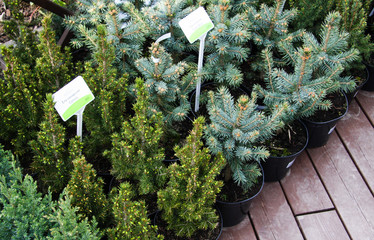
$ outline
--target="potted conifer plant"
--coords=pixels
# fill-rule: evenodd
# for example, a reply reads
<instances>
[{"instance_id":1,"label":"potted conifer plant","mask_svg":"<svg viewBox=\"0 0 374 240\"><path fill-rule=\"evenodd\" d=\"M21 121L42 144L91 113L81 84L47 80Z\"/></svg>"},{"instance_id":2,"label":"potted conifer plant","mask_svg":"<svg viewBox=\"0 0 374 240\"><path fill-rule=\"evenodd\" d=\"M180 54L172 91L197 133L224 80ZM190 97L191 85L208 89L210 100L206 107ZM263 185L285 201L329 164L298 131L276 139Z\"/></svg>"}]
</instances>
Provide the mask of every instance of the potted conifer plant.
<instances>
[{"instance_id":1,"label":"potted conifer plant","mask_svg":"<svg viewBox=\"0 0 374 240\"><path fill-rule=\"evenodd\" d=\"M164 229L163 234L166 239L218 239L220 234L222 219L220 220L218 213L214 206L216 200L216 196L219 192L223 182L216 179L226 162L220 153L213 157L211 156L208 149L203 146L202 138L205 120L202 116L194 120L193 127L183 146L175 146L176 155L180 160L180 164L174 163L168 167L168 171L169 179L165 188L158 191L158 206L161 211L157 213L155 223L160 229ZM162 223L166 223L165 227Z\"/></svg>"},{"instance_id":2,"label":"potted conifer plant","mask_svg":"<svg viewBox=\"0 0 374 240\"><path fill-rule=\"evenodd\" d=\"M167 178L166 169L163 163L164 157L164 150L161 146L160 140L163 134L163 115L159 112L154 112L150 110L150 105L149 94L146 89L145 84L141 78L136 78L136 85L137 97L133 107L134 115L131 119L124 121L120 132L112 134L112 149L105 151L104 155L108 156L112 164L112 174L120 181L129 181L133 182L133 191L137 194L138 198L142 198L146 200L150 213L154 213L157 209L156 204L156 192L163 187Z\"/></svg>"},{"instance_id":3,"label":"potted conifer plant","mask_svg":"<svg viewBox=\"0 0 374 240\"><path fill-rule=\"evenodd\" d=\"M262 112L256 110L256 102L257 96L253 92L251 98L247 95L241 95L236 101L232 96L226 87L220 87L216 93L210 90L207 106L210 121L205 131L206 144L212 152L214 154L222 153L226 160L226 165L221 175L224 180L224 189L230 189L235 191L235 193L221 193L217 201L217 205L223 216L225 227L236 225L247 215L251 200L261 191L264 179L260 162L268 157L270 153L259 143L271 137L274 132L282 126L282 116L286 113L287 105L280 105L278 109L271 115L267 116Z\"/></svg>"},{"instance_id":4,"label":"potted conifer plant","mask_svg":"<svg viewBox=\"0 0 374 240\"><path fill-rule=\"evenodd\" d=\"M287 68L275 67L272 55L268 49L264 50L263 55L265 63L268 67L266 80L267 84L265 89L260 86L255 86L260 96L264 96L264 102L272 109L282 102L288 102L290 106L290 119L310 119L311 116L318 116L322 113L316 110L323 110L328 111L332 104L330 99L326 98L333 93L337 93L337 96L342 96L343 102L340 106L346 106L343 110L336 111L341 114L337 118L322 120L321 122L329 123L324 129L323 135L316 135L316 132L311 130L312 120L305 120L310 136L309 147L316 147L325 144L338 119L342 117L347 110L347 105L345 95L339 91L348 91L354 89L355 84L351 77L342 77L341 75L346 65L357 58L357 49L347 49L347 39L348 35L345 31L340 31L339 25L340 17L339 13L333 12L327 16L321 30L321 38L319 42L312 33L306 33L302 38L302 47L296 47L294 42L281 41L277 46L283 56L283 60L287 63Z\"/></svg>"}]
</instances>

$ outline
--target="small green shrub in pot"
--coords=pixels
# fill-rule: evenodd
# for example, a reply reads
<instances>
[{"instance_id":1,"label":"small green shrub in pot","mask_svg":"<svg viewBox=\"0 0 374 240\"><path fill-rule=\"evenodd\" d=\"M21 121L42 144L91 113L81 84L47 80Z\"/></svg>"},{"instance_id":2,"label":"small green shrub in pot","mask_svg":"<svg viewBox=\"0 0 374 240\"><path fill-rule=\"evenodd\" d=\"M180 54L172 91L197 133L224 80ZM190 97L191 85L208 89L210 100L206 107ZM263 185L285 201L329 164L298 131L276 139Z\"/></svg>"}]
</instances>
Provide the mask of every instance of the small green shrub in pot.
<instances>
[{"instance_id":1,"label":"small green shrub in pot","mask_svg":"<svg viewBox=\"0 0 374 240\"><path fill-rule=\"evenodd\" d=\"M53 102L52 95L48 93L46 100L43 104L44 110L44 115L43 120L40 124L40 130L37 134L37 139L29 141L29 144L34 154L31 166L33 172L37 174L39 185L44 192L51 191L54 193L60 193L69 181L70 177L70 172L72 171L73 167L72 161L81 154L82 145L77 138L71 139L68 147L66 143L66 130L60 122L59 124L59 118L60 118L54 108L55 103Z\"/></svg>"},{"instance_id":2,"label":"small green shrub in pot","mask_svg":"<svg viewBox=\"0 0 374 240\"><path fill-rule=\"evenodd\" d=\"M162 213L160 217L165 220L168 225L168 229L172 231L178 236L191 237L198 229L203 230L214 229L218 224L218 216L214 207L216 196L219 192L222 185L222 181L217 181L216 178L225 164L225 160L220 153L213 157L209 154L209 150L203 146L202 138L205 119L202 116L194 120L194 125L184 145L175 147L176 156L180 159L180 164L174 163L168 167L168 174L170 178L165 189L158 191L158 206Z\"/></svg>"},{"instance_id":3,"label":"small green shrub in pot","mask_svg":"<svg viewBox=\"0 0 374 240\"><path fill-rule=\"evenodd\" d=\"M74 169L71 174L71 178L68 183L66 187L66 192L69 196L71 200L71 203L73 206L78 208L78 213L82 219L88 218L91 221L94 217L98 222L100 227L104 227L108 224L107 220L109 208L109 203L107 198L104 193L103 188L104 184L103 180L99 177L97 177L95 169L93 168L91 164L87 162L84 156L80 156L73 160Z\"/></svg>"},{"instance_id":4,"label":"small green shrub in pot","mask_svg":"<svg viewBox=\"0 0 374 240\"><path fill-rule=\"evenodd\" d=\"M132 200L136 197L134 192L129 182L123 182L115 191L110 194L114 194L113 201L113 211L115 222L115 227L111 228L107 230L109 239L120 239L124 240L131 239L143 239L141 240L163 239L162 235L157 235L157 227L153 225L150 225L150 220L147 215L146 206L144 201L138 201Z\"/></svg>"},{"instance_id":5,"label":"small green shrub in pot","mask_svg":"<svg viewBox=\"0 0 374 240\"><path fill-rule=\"evenodd\" d=\"M154 193L163 185L166 179L165 168L162 161L164 158L164 150L160 146L160 142L163 132L163 121L161 113L150 111L149 106L150 106L149 95L142 79L138 78L136 82L137 98L136 102L133 106L134 112L134 116L128 121L124 121L122 127L121 132L112 134L112 148L104 153L109 157L112 163L112 174L119 179L131 179L137 181L136 191L140 194Z\"/></svg>"}]
</instances>

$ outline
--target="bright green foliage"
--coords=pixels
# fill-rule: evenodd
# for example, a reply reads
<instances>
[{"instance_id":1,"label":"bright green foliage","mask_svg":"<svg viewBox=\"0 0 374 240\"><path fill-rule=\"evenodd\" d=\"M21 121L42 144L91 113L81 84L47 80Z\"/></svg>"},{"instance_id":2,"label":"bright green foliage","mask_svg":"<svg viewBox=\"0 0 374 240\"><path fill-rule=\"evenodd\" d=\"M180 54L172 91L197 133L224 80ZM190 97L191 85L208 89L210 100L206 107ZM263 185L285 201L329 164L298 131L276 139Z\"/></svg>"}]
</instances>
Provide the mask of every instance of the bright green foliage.
<instances>
[{"instance_id":1,"label":"bright green foliage","mask_svg":"<svg viewBox=\"0 0 374 240\"><path fill-rule=\"evenodd\" d=\"M139 58L142 52L142 45L145 40L144 34L149 30L144 21L142 16L132 3L128 1L119 1L116 3L110 0L80 0L74 2L77 10L74 16L67 17L65 23L70 28L71 28L77 37L71 41L73 45L78 48L85 46L89 48L92 54L100 50L96 39L100 37L96 31L98 25L105 25L107 34L107 38L111 44L115 49L115 65L123 75L124 71L132 75L134 61Z\"/></svg>"},{"instance_id":2,"label":"bright green foliage","mask_svg":"<svg viewBox=\"0 0 374 240\"><path fill-rule=\"evenodd\" d=\"M160 146L160 139L163 133L162 114L156 112L149 116L149 96L142 80L138 78L136 80L137 100L133 107L135 114L130 121L124 121L121 132L112 135L112 149L105 153L111 160L113 168L112 172L118 179L132 179L138 181L137 189L140 194L144 194L156 192L165 183L165 168L162 161L164 158L164 150Z\"/></svg>"},{"instance_id":3,"label":"bright green foliage","mask_svg":"<svg viewBox=\"0 0 374 240\"><path fill-rule=\"evenodd\" d=\"M210 32L209 30L206 45L206 51L207 51L204 68L206 78L225 85L228 86L239 86L243 80L243 75L239 67L241 63L247 59L249 53L249 49L246 45L250 37L250 31L248 31L244 15L237 14L233 15L233 11L229 1L225 0L216 0L207 6L207 11L215 26Z\"/></svg>"},{"instance_id":4,"label":"bright green foliage","mask_svg":"<svg viewBox=\"0 0 374 240\"><path fill-rule=\"evenodd\" d=\"M34 138L43 114L43 109L42 105L46 94L53 92L64 85L75 76L76 69L71 63L71 58L68 49L62 54L59 47L56 43L53 31L49 28L50 22L50 18L48 15L43 21L43 29L40 34L40 43L38 43L36 54L33 54L35 41L31 37L24 40L23 53L17 44L16 48L3 48L2 53L7 64L7 68L4 72L4 79L0 79L0 125L2 126L0 130L0 136L7 142L11 142L14 147L14 153L20 155L29 151L29 148L25 147L30 140Z\"/></svg>"},{"instance_id":5,"label":"bright green foliage","mask_svg":"<svg viewBox=\"0 0 374 240\"><path fill-rule=\"evenodd\" d=\"M5 34L14 41L17 46L18 47L13 49L13 55L18 57L22 61L20 62L26 63L31 65L35 64L35 60L39 55L36 45L37 45L36 35L32 32L35 22L30 22L25 21L24 11L20 10L29 4L21 0L4 0L4 3L9 11L10 9L11 19L9 20L5 20L0 23L3 27ZM36 21L39 25L40 22L40 18Z\"/></svg>"},{"instance_id":6,"label":"bright green foliage","mask_svg":"<svg viewBox=\"0 0 374 240\"><path fill-rule=\"evenodd\" d=\"M130 183L125 182L120 185L117 193L113 199L113 211L115 222L115 227L107 230L109 239L118 240L150 240L163 239L163 237L157 234L157 227L150 225L150 220L147 215L146 206L144 201L134 201L133 199L135 194L131 187Z\"/></svg>"},{"instance_id":7,"label":"bright green foliage","mask_svg":"<svg viewBox=\"0 0 374 240\"><path fill-rule=\"evenodd\" d=\"M352 90L355 86L354 81L349 77L341 77L340 75L348 64L357 59L358 50L352 49L348 49L348 33L340 31L339 26L340 17L339 13L335 12L330 14L326 19L321 30L319 42L312 33L308 33L303 36L303 47L295 47L294 44L287 42L280 43L279 48L284 55L284 59L293 69L292 71L274 67L272 54L267 50L263 51L264 64L267 68L266 81L267 85L265 90L258 86L255 88L259 91L260 95L265 97L264 101L271 109L283 102L288 102L292 114L288 117L290 121L293 117L298 118L311 116L318 109L328 109L331 103L324 99L327 94L341 90L348 91Z\"/></svg>"},{"instance_id":8,"label":"bright green foliage","mask_svg":"<svg viewBox=\"0 0 374 240\"><path fill-rule=\"evenodd\" d=\"M267 116L262 112L256 110L256 101L257 97L255 93L252 93L252 97L245 95L240 96L236 101L225 87L221 87L216 93L209 91L208 109L211 123L207 128L205 132L206 141L209 148L215 154L222 152L227 161L227 168L225 178L228 181L231 177L245 191L249 190L257 181L258 176L261 176L261 171L258 162L267 158L270 154L264 147L260 146L260 143L272 137L273 133L282 126L282 119L287 109L287 104L279 105L271 115Z\"/></svg>"},{"instance_id":9,"label":"bright green foliage","mask_svg":"<svg viewBox=\"0 0 374 240\"><path fill-rule=\"evenodd\" d=\"M55 224L50 230L50 236L47 237L47 239L60 240L97 240L101 239L101 234L97 226L97 222L93 219L90 223L87 219L81 221L78 219L82 218L77 214L78 210L77 207L73 207L71 202L71 198L66 194L65 190L61 195L59 201L57 202L57 206L52 207L53 213L45 217L51 222Z\"/></svg>"},{"instance_id":10,"label":"bright green foliage","mask_svg":"<svg viewBox=\"0 0 374 240\"><path fill-rule=\"evenodd\" d=\"M48 235L49 229L54 225L44 217L52 213L52 208L55 204L50 193L44 196L40 193L37 192L37 184L30 175L23 176L20 168L15 167L15 161L9 158L10 163L12 167L11 171L7 173L11 181L7 183L7 176L0 174L0 206L2 207L0 213L0 239L43 239Z\"/></svg>"},{"instance_id":11,"label":"bright green foliage","mask_svg":"<svg viewBox=\"0 0 374 240\"><path fill-rule=\"evenodd\" d=\"M104 183L102 179L96 176L96 172L91 165L85 160L84 156L82 156L77 158L73 161L74 169L71 175L71 178L66 188L69 196L71 200L71 204L77 208L82 220L87 217L91 221L94 217L101 226L105 226L105 221L109 210L108 201L103 191Z\"/></svg>"},{"instance_id":12,"label":"bright green foliage","mask_svg":"<svg viewBox=\"0 0 374 240\"><path fill-rule=\"evenodd\" d=\"M225 165L225 161L221 154L217 154L214 158L209 154L209 150L203 146L202 138L205 120L202 116L194 121L194 126L188 137L186 142L182 147L176 146L175 149L176 155L180 160L180 164L174 163L168 169L170 178L165 189L158 191L158 206L162 211L162 218L167 222L169 230L173 230L178 236L184 236L189 237L195 233L198 229L214 229L218 223L218 216L213 206L217 195L224 182L215 180Z\"/></svg>"},{"instance_id":13,"label":"bright green foliage","mask_svg":"<svg viewBox=\"0 0 374 240\"><path fill-rule=\"evenodd\" d=\"M296 30L301 29L305 29L313 33L313 34L317 34L320 30L321 24L330 11L334 10L335 6L336 0L316 0L312 1L306 0L290 0L289 3L290 7L298 9L298 14L295 20L292 24L292 28Z\"/></svg>"},{"instance_id":14,"label":"bright green foliage","mask_svg":"<svg viewBox=\"0 0 374 240\"><path fill-rule=\"evenodd\" d=\"M288 26L291 21L297 16L297 12L295 8L288 10L284 9L284 5L286 0L273 0L273 6L271 7L265 4L261 4L260 11L253 7L249 7L247 11L248 24L253 32L252 34L252 38L255 44L259 46L273 48L278 42L286 40L290 41L295 38L299 38L303 35L303 31L300 30L293 33L289 33Z\"/></svg>"},{"instance_id":15,"label":"bright green foliage","mask_svg":"<svg viewBox=\"0 0 374 240\"><path fill-rule=\"evenodd\" d=\"M45 193L49 189L54 193L60 193L69 180L71 171L73 167L72 162L73 159L80 155L82 146L77 138L71 140L69 148L66 145L65 129L59 122L59 118L60 118L54 108L54 103L51 94L48 94L45 102L44 103L44 118L40 125L40 130L37 134L37 139L29 142L29 143L34 154L32 165L32 169L38 174L39 183Z\"/></svg>"},{"instance_id":16,"label":"bright green foliage","mask_svg":"<svg viewBox=\"0 0 374 240\"><path fill-rule=\"evenodd\" d=\"M371 1L367 0L337 0L337 11L339 11L342 17L341 25L343 29L349 33L348 44L351 47L358 49L362 57L366 60L368 60L371 54L374 49L374 44L371 42L369 34L365 35L365 31L367 27L367 17L369 9L368 7ZM361 66L361 70L364 66L361 62L361 58L352 66L349 68L356 69Z\"/></svg>"},{"instance_id":17,"label":"bright green foliage","mask_svg":"<svg viewBox=\"0 0 374 240\"><path fill-rule=\"evenodd\" d=\"M99 25L96 32L97 36L95 42L97 49L93 54L94 62L86 62L85 69L85 73L82 75L96 99L86 106L84 114L84 123L90 135L84 139L85 143L85 155L94 162L98 157L101 161L104 150L109 149L111 144L110 137L114 132L119 131L126 113L127 77L126 75L120 75L114 66L115 58L115 50L110 41L107 40L107 33L104 25Z\"/></svg>"},{"instance_id":18,"label":"bright green foliage","mask_svg":"<svg viewBox=\"0 0 374 240\"><path fill-rule=\"evenodd\" d=\"M145 85L149 93L150 108L152 112L162 112L165 121L167 125L171 125L175 121L181 121L185 119L190 109L190 105L188 95L195 87L194 83L198 77L192 72L185 73L188 71L188 65L184 62L180 62L177 64L173 64L173 60L170 54L166 52L164 48L159 43L153 43L149 50L152 57L146 58L142 58L136 61L136 67L142 74L145 79Z\"/></svg>"}]
</instances>

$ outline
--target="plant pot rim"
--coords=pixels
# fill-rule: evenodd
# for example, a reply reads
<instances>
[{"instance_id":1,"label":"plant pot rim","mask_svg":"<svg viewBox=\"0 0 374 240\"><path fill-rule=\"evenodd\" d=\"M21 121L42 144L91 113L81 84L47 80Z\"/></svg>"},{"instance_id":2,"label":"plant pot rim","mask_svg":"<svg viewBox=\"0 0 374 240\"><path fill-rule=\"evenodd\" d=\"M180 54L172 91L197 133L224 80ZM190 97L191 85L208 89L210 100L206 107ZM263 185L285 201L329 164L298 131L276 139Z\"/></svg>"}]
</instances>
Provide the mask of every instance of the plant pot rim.
<instances>
[{"instance_id":1,"label":"plant pot rim","mask_svg":"<svg viewBox=\"0 0 374 240\"><path fill-rule=\"evenodd\" d=\"M346 102L346 107L345 111L341 116L337 117L336 118L321 122L317 122L310 120L306 118L302 118L302 121L313 124L317 125L321 125L336 121L344 117L348 111L349 105L347 97L345 93L341 91L341 92L345 98Z\"/></svg>"},{"instance_id":2,"label":"plant pot rim","mask_svg":"<svg viewBox=\"0 0 374 240\"><path fill-rule=\"evenodd\" d=\"M297 152L290 155L278 156L272 156L271 154L269 158L275 159L279 159L292 157L296 157L302 153L306 148L308 144L309 140L309 134L308 130L306 126L301 120L296 120L304 127L304 131L306 134L306 141L302 149Z\"/></svg>"},{"instance_id":3,"label":"plant pot rim","mask_svg":"<svg viewBox=\"0 0 374 240\"><path fill-rule=\"evenodd\" d=\"M262 175L261 179L262 181L261 187L260 188L257 193L250 197L246 199L238 201L232 202L228 202L217 199L216 198L216 202L223 204L229 205L233 205L240 204L253 200L262 190L265 182L264 171L261 163L259 161L258 163L261 169Z\"/></svg>"}]
</instances>

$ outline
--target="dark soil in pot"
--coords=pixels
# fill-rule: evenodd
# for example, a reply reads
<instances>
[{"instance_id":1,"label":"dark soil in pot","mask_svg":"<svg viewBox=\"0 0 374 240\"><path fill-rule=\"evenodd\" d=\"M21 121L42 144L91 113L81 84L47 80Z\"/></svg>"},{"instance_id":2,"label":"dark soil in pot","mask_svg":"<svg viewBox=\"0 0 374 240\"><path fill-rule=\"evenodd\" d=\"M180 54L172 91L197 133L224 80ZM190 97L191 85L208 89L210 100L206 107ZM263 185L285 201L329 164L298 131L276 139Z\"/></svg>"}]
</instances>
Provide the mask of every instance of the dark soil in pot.
<instances>
[{"instance_id":1,"label":"dark soil in pot","mask_svg":"<svg viewBox=\"0 0 374 240\"><path fill-rule=\"evenodd\" d=\"M224 183L223 187L221 188L221 192L217 195L217 200L225 202L237 202L242 201L249 198L250 197L255 195L261 190L262 186L262 176L261 176L258 181L252 188L251 190L247 192L243 192L242 188L240 187L231 179L229 181L225 182ZM222 180L224 179L219 179L220 180L224 181Z\"/></svg>"},{"instance_id":2,"label":"dark soil in pot","mask_svg":"<svg viewBox=\"0 0 374 240\"><path fill-rule=\"evenodd\" d=\"M308 121L315 122L326 122L336 118L338 118L345 114L347 107L346 97L345 97L343 93L339 92L335 93L334 93L327 95L326 99L330 100L332 104L329 110L325 111L323 110L319 110L314 113L311 117L307 118Z\"/></svg>"},{"instance_id":3,"label":"dark soil in pot","mask_svg":"<svg viewBox=\"0 0 374 240\"><path fill-rule=\"evenodd\" d=\"M308 131L305 125L300 121L294 121L281 130L275 137L268 142L267 146L271 153L271 156L262 163L264 171L265 182L279 181L285 177L296 159L302 152L306 147L308 143L309 138Z\"/></svg>"},{"instance_id":4,"label":"dark soil in pot","mask_svg":"<svg viewBox=\"0 0 374 240\"><path fill-rule=\"evenodd\" d=\"M294 121L286 126L278 132L276 136L266 142L266 145L270 152L271 156L278 157L286 156L288 155L292 155L298 152L303 149L306 143L307 139L307 135L305 132L305 128L302 123L298 121Z\"/></svg>"},{"instance_id":5,"label":"dark soil in pot","mask_svg":"<svg viewBox=\"0 0 374 240\"><path fill-rule=\"evenodd\" d=\"M314 148L323 146L327 143L329 138L331 134L335 128L338 121L345 115L348 110L348 101L346 97L343 93L332 95L328 96L332 104L330 110L326 111L319 111L315 113L312 117L305 119L303 121L307 127L309 133L309 137L308 148Z\"/></svg>"},{"instance_id":6,"label":"dark soil in pot","mask_svg":"<svg viewBox=\"0 0 374 240\"><path fill-rule=\"evenodd\" d=\"M212 230L208 229L209 230L199 230L193 234L190 238L186 237L179 237L172 231L167 229L168 224L162 219L162 211L160 211L156 213L154 222L156 226L157 224L158 230L158 234L162 234L165 238L163 239L168 240L212 240L219 239L220 236L222 231L222 218L217 209L217 214L219 214L219 220L216 228Z\"/></svg>"}]
</instances>

